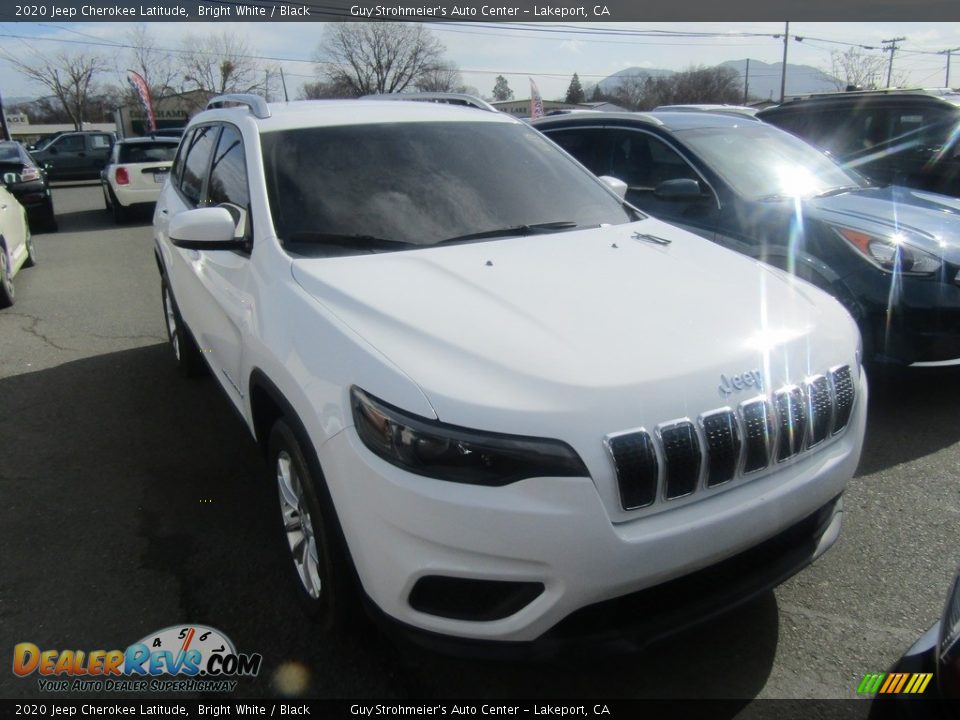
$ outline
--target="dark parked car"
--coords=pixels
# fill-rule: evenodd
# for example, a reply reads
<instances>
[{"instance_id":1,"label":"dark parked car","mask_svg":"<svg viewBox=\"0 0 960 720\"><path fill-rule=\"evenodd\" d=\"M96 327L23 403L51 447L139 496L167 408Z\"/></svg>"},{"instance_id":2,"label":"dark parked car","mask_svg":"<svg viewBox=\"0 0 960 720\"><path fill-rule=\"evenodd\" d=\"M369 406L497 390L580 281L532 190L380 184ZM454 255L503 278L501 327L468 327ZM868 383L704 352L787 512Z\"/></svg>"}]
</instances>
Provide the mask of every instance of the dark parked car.
<instances>
[{"instance_id":1,"label":"dark parked car","mask_svg":"<svg viewBox=\"0 0 960 720\"><path fill-rule=\"evenodd\" d=\"M72 179L99 178L101 171L108 161L115 138L114 133L102 132L69 132L61 135L34 153L35 160L46 165L49 177L56 180Z\"/></svg>"},{"instance_id":2,"label":"dark parked car","mask_svg":"<svg viewBox=\"0 0 960 720\"><path fill-rule=\"evenodd\" d=\"M776 128L753 119L700 112L569 114L532 123L596 174L616 177L628 184L627 200L642 210L740 252L791 272L830 292L846 306L861 327L867 359L917 365L960 365L960 200L904 188L875 188L812 146Z\"/></svg>"},{"instance_id":3,"label":"dark parked car","mask_svg":"<svg viewBox=\"0 0 960 720\"><path fill-rule=\"evenodd\" d=\"M889 672L865 678L862 685L871 684L865 690L877 693L870 715L870 720L881 720L885 718L926 718L948 720L960 718L960 569L953 580L941 618L919 638ZM910 687L911 679L914 687Z\"/></svg>"},{"instance_id":4,"label":"dark parked car","mask_svg":"<svg viewBox=\"0 0 960 720\"><path fill-rule=\"evenodd\" d=\"M803 138L828 151L841 163L857 170L879 185L900 184L960 197L960 138L956 132L960 124L960 92L927 90L897 90L835 93L799 98L759 112L757 117Z\"/></svg>"},{"instance_id":5,"label":"dark parked car","mask_svg":"<svg viewBox=\"0 0 960 720\"><path fill-rule=\"evenodd\" d=\"M30 227L33 232L48 231L57 231L57 226L52 199L45 170L19 143L11 141L0 142L0 176L12 182L5 182L9 190L26 210ZM15 178L9 177L12 172Z\"/></svg>"}]
</instances>

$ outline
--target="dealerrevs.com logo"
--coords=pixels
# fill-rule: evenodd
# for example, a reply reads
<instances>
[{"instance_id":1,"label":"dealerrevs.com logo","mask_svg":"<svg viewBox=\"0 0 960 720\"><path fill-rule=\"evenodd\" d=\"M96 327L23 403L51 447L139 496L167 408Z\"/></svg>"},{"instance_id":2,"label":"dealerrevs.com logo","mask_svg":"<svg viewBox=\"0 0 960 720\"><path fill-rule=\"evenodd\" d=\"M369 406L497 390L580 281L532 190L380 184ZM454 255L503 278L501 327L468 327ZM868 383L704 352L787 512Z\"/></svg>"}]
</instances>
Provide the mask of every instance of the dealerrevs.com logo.
<instances>
[{"instance_id":1,"label":"dealerrevs.com logo","mask_svg":"<svg viewBox=\"0 0 960 720\"><path fill-rule=\"evenodd\" d=\"M44 650L30 642L19 643L13 649L13 673L23 679L37 674L39 690L55 692L71 691L204 692L229 692L234 690L240 677L253 678L259 673L263 655L238 653L232 641L223 633L215 628L199 625L184 626L172 626L151 634L122 650Z\"/></svg>"}]
</instances>

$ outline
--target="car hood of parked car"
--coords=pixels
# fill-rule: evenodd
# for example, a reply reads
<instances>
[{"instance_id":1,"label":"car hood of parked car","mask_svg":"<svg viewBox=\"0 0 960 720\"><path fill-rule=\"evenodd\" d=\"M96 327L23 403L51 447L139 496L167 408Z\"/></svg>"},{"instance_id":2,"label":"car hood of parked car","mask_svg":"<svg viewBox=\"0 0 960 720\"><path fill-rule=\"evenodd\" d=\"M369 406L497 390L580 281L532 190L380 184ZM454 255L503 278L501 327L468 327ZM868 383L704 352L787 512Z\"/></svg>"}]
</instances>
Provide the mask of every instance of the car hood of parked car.
<instances>
[{"instance_id":1,"label":"car hood of parked car","mask_svg":"<svg viewBox=\"0 0 960 720\"><path fill-rule=\"evenodd\" d=\"M856 328L837 301L810 285L652 218L642 222L584 230L360 256L294 260L291 270L299 285L400 368L423 390L441 420L481 428L496 409L504 432L529 428L531 413L558 423L597 421L605 431L635 427L738 403L759 394L754 385L726 395L719 389L723 379L759 371L766 393L841 363L854 363ZM642 236L672 240L665 244Z\"/></svg>"},{"instance_id":2,"label":"car hood of parked car","mask_svg":"<svg viewBox=\"0 0 960 720\"><path fill-rule=\"evenodd\" d=\"M882 188L873 188L808 200L805 204L807 213L813 212L818 218L832 224L841 225L858 230L881 233L889 236L899 232L909 237L911 243L952 263L960 263L960 199L938 194L904 187L891 186Z\"/></svg>"}]
</instances>

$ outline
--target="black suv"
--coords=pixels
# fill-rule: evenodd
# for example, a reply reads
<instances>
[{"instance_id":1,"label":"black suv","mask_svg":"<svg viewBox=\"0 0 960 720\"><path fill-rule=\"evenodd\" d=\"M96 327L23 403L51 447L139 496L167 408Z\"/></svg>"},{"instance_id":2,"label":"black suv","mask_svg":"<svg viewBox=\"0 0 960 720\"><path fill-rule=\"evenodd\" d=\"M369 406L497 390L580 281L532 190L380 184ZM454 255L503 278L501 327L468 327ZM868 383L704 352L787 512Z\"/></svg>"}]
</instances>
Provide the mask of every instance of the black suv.
<instances>
[{"instance_id":1,"label":"black suv","mask_svg":"<svg viewBox=\"0 0 960 720\"><path fill-rule=\"evenodd\" d=\"M897 184L960 197L960 138L957 133L960 122L960 93L945 90L901 90L861 91L815 95L796 99L759 112L756 117L790 132L830 152L839 162L862 173L875 183L882 185Z\"/></svg>"},{"instance_id":2,"label":"black suv","mask_svg":"<svg viewBox=\"0 0 960 720\"><path fill-rule=\"evenodd\" d=\"M17 141L2 141L0 145L0 173L8 189L27 211L31 232L52 232L57 230L57 225L50 188L49 188L45 168L32 157Z\"/></svg>"}]
</instances>

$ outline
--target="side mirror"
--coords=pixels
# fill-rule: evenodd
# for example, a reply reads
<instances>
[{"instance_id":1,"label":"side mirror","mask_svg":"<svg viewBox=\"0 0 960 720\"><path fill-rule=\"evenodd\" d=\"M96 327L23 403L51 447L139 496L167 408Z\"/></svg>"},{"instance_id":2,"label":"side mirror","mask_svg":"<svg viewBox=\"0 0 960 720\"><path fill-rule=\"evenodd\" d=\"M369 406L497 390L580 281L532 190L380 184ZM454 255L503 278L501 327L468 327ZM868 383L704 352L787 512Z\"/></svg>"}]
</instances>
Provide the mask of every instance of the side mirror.
<instances>
[{"instance_id":1,"label":"side mirror","mask_svg":"<svg viewBox=\"0 0 960 720\"><path fill-rule=\"evenodd\" d=\"M692 200L701 199L702 195L699 183L692 179L684 178L664 181L658 184L654 189L654 196L663 200L673 201Z\"/></svg>"},{"instance_id":2,"label":"side mirror","mask_svg":"<svg viewBox=\"0 0 960 720\"><path fill-rule=\"evenodd\" d=\"M168 234L172 243L178 248L209 251L243 249L246 241L235 239L235 223L230 213L223 207L212 208L200 208L186 211L174 216L169 225Z\"/></svg>"},{"instance_id":3,"label":"side mirror","mask_svg":"<svg viewBox=\"0 0 960 720\"><path fill-rule=\"evenodd\" d=\"M629 186L624 182L616 177L604 175L598 178L622 200L625 198Z\"/></svg>"},{"instance_id":4,"label":"side mirror","mask_svg":"<svg viewBox=\"0 0 960 720\"><path fill-rule=\"evenodd\" d=\"M14 172L8 172L3 175L3 184L8 187L15 184L19 181L19 175Z\"/></svg>"}]
</instances>

